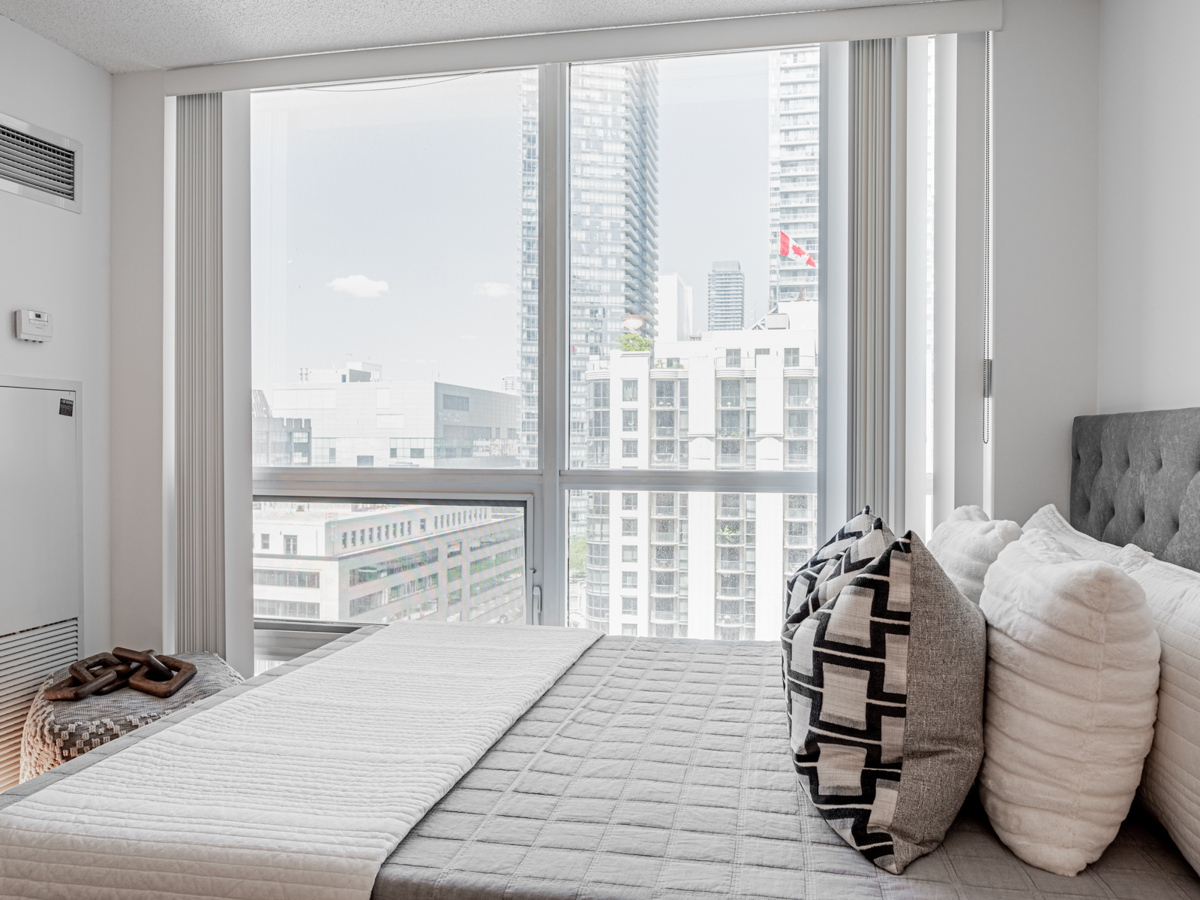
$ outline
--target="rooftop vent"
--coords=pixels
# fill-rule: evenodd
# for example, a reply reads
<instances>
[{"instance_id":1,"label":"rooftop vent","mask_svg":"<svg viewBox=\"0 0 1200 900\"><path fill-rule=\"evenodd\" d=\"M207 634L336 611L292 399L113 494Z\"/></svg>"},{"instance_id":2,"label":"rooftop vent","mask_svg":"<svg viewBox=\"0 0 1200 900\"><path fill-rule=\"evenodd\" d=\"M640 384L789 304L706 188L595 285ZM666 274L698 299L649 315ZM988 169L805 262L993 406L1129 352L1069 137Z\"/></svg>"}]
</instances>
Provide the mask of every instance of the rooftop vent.
<instances>
[{"instance_id":1,"label":"rooftop vent","mask_svg":"<svg viewBox=\"0 0 1200 900\"><path fill-rule=\"evenodd\" d=\"M82 146L77 142L8 116L0 115L0 189L79 213L81 209L77 178L77 156Z\"/></svg>"}]
</instances>

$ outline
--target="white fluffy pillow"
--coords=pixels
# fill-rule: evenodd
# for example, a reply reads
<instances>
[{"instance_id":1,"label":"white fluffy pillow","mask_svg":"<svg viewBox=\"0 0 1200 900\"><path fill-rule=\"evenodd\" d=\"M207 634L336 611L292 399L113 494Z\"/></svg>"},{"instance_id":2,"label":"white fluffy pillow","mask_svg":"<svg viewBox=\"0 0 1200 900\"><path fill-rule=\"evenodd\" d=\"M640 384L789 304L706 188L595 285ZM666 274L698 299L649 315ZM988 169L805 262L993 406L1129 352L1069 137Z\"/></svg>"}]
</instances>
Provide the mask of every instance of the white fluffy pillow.
<instances>
[{"instance_id":1,"label":"white fluffy pillow","mask_svg":"<svg viewBox=\"0 0 1200 900\"><path fill-rule=\"evenodd\" d=\"M1146 760L1140 791L1141 802L1159 819L1192 867L1200 871L1200 574L1153 558L1152 554L1132 545L1121 548L1098 541L1073 529L1051 504L1036 512L1025 528L1046 528L1088 558L1113 561L1143 587L1161 642L1161 670L1158 711L1153 745Z\"/></svg>"},{"instance_id":2,"label":"white fluffy pillow","mask_svg":"<svg viewBox=\"0 0 1200 900\"><path fill-rule=\"evenodd\" d=\"M1141 801L1159 819L1192 867L1200 871L1200 574L1153 558L1131 561L1127 571L1144 588L1162 645L1158 716L1152 748L1148 756L1140 790Z\"/></svg>"},{"instance_id":3,"label":"white fluffy pillow","mask_svg":"<svg viewBox=\"0 0 1200 900\"><path fill-rule=\"evenodd\" d=\"M998 837L1024 861L1062 875L1074 875L1099 857L1117 833L1133 799L1153 737L1159 674L1159 641L1142 588L1119 568L1101 561L1088 560L1046 531L1034 530L1006 547L988 572L980 605L988 621L988 675L985 720L985 757L980 776L980 796Z\"/></svg>"},{"instance_id":4,"label":"white fluffy pillow","mask_svg":"<svg viewBox=\"0 0 1200 900\"><path fill-rule=\"evenodd\" d=\"M927 545L928 549L961 592L974 603L979 603L986 573L1006 545L1021 538L1022 528L1014 522L1005 520L991 520L979 506L965 506L955 509L945 521L936 528Z\"/></svg>"}]
</instances>

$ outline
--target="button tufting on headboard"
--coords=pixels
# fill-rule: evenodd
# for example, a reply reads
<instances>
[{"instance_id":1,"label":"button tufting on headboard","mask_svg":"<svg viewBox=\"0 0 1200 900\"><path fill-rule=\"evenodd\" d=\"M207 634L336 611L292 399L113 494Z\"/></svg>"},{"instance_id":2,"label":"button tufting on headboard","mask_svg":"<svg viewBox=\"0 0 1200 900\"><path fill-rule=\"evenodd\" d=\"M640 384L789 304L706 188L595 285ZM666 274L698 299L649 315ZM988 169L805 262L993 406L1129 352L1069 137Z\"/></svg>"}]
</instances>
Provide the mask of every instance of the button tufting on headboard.
<instances>
[{"instance_id":1,"label":"button tufting on headboard","mask_svg":"<svg viewBox=\"0 0 1200 900\"><path fill-rule=\"evenodd\" d=\"M1078 417L1074 421L1071 446L1072 464L1070 521L1074 527L1097 538L1119 545L1134 542L1168 562L1200 571L1200 408Z\"/></svg>"}]
</instances>

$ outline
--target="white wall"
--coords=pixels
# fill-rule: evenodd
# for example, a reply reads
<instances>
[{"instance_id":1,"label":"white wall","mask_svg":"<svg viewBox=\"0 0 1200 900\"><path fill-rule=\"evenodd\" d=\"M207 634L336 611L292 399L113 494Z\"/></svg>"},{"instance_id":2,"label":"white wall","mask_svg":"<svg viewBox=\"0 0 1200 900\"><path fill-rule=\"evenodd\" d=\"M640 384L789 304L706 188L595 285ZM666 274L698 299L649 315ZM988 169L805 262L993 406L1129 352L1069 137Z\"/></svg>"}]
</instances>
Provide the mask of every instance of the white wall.
<instances>
[{"instance_id":1,"label":"white wall","mask_svg":"<svg viewBox=\"0 0 1200 900\"><path fill-rule=\"evenodd\" d=\"M1193 44L1200 23L1200 5L1192 0L1104 0L1101 6L1100 58L1099 333L1098 383L1100 411L1107 412L1200 406L1200 357L1195 344L1200 331L1200 276L1195 261L1200 252L1200 113L1200 57Z\"/></svg>"},{"instance_id":2,"label":"white wall","mask_svg":"<svg viewBox=\"0 0 1200 900\"><path fill-rule=\"evenodd\" d=\"M164 158L174 145L165 143L166 115L161 72L114 76L113 87L113 127L112 356L112 484L113 638L126 646L174 649L174 622L164 615L173 599L174 575L166 566L166 525L174 520L167 508L173 493L166 481L173 469L164 466L165 454L173 452L170 435L173 381L164 376L173 364L173 321L165 316L174 293L164 286L164 233L167 216L173 216L174 195L164 193Z\"/></svg>"},{"instance_id":3,"label":"white wall","mask_svg":"<svg viewBox=\"0 0 1200 900\"><path fill-rule=\"evenodd\" d=\"M109 347L110 153L111 76L5 18L0 18L0 112L80 141L79 176L83 213L77 214L5 192L0 193L0 371L9 375L82 381L85 619L84 648L90 653L110 646L109 471L109 414L110 360ZM56 332L52 343L41 345L21 343L12 336L11 310L29 307L51 312ZM6 437L0 422L0 440Z\"/></svg>"},{"instance_id":4,"label":"white wall","mask_svg":"<svg viewBox=\"0 0 1200 900\"><path fill-rule=\"evenodd\" d=\"M1073 416L1097 411L1097 203L1100 184L1098 156L1100 4L1094 0L1006 0L1004 28L994 37L993 124L994 328L994 515L1023 521L1042 504L1053 501L1065 514L1069 502L1070 432Z\"/></svg>"}]
</instances>

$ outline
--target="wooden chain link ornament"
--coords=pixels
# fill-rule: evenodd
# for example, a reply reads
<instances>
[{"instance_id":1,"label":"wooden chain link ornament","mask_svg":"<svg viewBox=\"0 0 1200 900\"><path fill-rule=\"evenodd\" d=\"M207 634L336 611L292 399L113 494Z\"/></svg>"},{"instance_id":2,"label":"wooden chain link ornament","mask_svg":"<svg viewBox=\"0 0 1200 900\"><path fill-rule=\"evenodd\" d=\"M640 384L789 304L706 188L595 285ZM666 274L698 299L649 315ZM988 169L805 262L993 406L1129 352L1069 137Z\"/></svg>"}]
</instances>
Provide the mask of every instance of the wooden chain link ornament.
<instances>
[{"instance_id":1,"label":"wooden chain link ornament","mask_svg":"<svg viewBox=\"0 0 1200 900\"><path fill-rule=\"evenodd\" d=\"M197 670L195 664L169 656L156 654L153 650L137 651L117 647L110 653L100 653L78 661L69 666L69 677L46 688L44 695L48 700L79 700L94 694L108 694L127 686L159 698L169 698L195 676Z\"/></svg>"}]
</instances>

